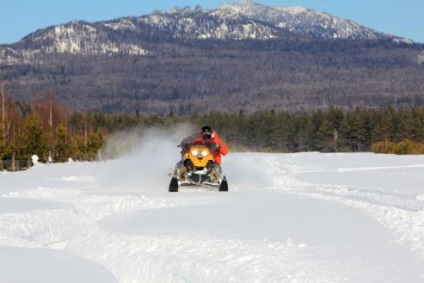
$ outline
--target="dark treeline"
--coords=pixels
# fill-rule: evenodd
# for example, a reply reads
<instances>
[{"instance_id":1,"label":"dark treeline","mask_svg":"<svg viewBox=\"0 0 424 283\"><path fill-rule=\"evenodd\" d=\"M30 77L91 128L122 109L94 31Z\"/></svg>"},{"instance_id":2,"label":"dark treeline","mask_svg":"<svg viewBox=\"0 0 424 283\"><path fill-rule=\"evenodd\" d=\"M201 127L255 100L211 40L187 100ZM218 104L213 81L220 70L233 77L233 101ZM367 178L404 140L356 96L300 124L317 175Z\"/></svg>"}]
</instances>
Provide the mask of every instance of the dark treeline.
<instances>
[{"instance_id":1,"label":"dark treeline","mask_svg":"<svg viewBox=\"0 0 424 283\"><path fill-rule=\"evenodd\" d=\"M313 112L300 112L296 113L268 111L259 112L246 116L241 112L237 114L227 114L213 113L199 118L200 121L209 123L215 126L223 137L231 144L248 150L278 152L295 152L308 151L331 152L361 152L365 151L403 153L418 153L415 146L424 142L424 108L407 108L397 109L390 107L375 109L369 109L358 107L351 111L344 111L338 108L330 107L330 108L317 110ZM407 140L409 144L408 152L396 148L398 144Z\"/></svg>"},{"instance_id":2,"label":"dark treeline","mask_svg":"<svg viewBox=\"0 0 424 283\"><path fill-rule=\"evenodd\" d=\"M199 127L203 124L208 124L217 129L219 133L229 145L232 151L288 152L316 151L323 152L362 152L367 151L404 154L424 154L424 108L411 107L399 108L387 107L374 109L358 107L350 111L335 107L331 107L314 111L301 111L293 113L286 111L263 111L246 114L242 111L231 113L211 112L207 114L193 114L189 116L178 116L170 114L166 116L134 114L111 114L89 111L71 113L57 104L50 98L37 100L32 106L13 101L6 96L2 89L1 102L0 131L0 169L9 169L16 160L27 160L36 153L42 162L63 162L71 158L75 160L95 160L108 135L114 132L136 128L161 127L172 127L179 123L189 122Z\"/></svg>"},{"instance_id":3,"label":"dark treeline","mask_svg":"<svg viewBox=\"0 0 424 283\"><path fill-rule=\"evenodd\" d=\"M195 113L190 116L176 116L171 114L166 116L133 114L108 114L96 112L76 112L71 115L71 126L76 127L79 123L73 124L76 117L84 116L93 129L107 134L136 127L146 128L151 127L171 127L179 123L189 122L198 127L204 124L212 125L231 147L235 151L288 152L317 151L322 152L369 152L367 151L394 153L424 153L424 151L417 151L418 146L424 143L424 108L413 108L409 107L398 109L391 107L372 109L358 107L351 111L346 111L336 107L330 107L310 112L269 111L262 111L247 115L240 111L236 113L229 113L213 112L206 114ZM404 142L408 143L406 152ZM403 146L402 150L396 147Z\"/></svg>"}]
</instances>

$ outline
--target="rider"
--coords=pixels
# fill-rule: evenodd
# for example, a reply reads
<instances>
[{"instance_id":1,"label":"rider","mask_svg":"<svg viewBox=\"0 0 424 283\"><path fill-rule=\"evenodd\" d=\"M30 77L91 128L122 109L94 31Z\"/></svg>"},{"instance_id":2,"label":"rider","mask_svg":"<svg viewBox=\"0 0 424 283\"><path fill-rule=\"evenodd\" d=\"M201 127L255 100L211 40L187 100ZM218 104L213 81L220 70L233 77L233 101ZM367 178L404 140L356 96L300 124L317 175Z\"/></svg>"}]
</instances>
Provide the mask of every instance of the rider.
<instances>
[{"instance_id":1,"label":"rider","mask_svg":"<svg viewBox=\"0 0 424 283\"><path fill-rule=\"evenodd\" d=\"M184 150L191 144L195 142L201 142L212 145L213 150L212 154L216 168L215 168L219 176L221 173L221 155L226 155L228 152L228 147L218 135L216 131L209 126L205 124L201 129L200 133L191 136L185 139L181 142L181 146ZM183 169L181 173L186 174Z\"/></svg>"}]
</instances>

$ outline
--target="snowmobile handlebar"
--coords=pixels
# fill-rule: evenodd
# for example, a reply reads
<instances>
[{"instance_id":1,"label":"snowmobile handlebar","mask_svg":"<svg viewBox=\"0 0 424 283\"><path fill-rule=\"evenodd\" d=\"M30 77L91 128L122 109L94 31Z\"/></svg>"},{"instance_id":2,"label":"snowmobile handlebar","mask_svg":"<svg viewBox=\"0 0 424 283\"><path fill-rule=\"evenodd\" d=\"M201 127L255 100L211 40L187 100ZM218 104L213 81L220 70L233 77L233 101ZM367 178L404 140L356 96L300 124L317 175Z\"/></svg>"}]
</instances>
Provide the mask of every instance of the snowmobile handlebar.
<instances>
[{"instance_id":1,"label":"snowmobile handlebar","mask_svg":"<svg viewBox=\"0 0 424 283\"><path fill-rule=\"evenodd\" d=\"M212 152L219 149L220 148L219 144L215 143L207 142L198 141L196 142L184 144L182 143L176 146L181 148L185 151L189 151L187 150L191 147L189 146L200 145L206 146L211 152Z\"/></svg>"}]
</instances>

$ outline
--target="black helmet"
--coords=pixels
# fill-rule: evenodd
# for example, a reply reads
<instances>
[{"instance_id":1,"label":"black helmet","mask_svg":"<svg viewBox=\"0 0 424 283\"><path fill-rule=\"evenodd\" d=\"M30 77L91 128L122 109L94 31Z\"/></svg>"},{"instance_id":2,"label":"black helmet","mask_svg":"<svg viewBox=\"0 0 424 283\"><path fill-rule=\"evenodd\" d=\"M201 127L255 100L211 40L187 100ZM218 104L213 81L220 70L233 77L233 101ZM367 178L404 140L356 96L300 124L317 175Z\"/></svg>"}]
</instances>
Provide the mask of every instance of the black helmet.
<instances>
[{"instance_id":1,"label":"black helmet","mask_svg":"<svg viewBox=\"0 0 424 283\"><path fill-rule=\"evenodd\" d=\"M210 139L212 136L212 128L209 126L208 125L204 125L201 129L201 132L203 136L206 140Z\"/></svg>"}]
</instances>

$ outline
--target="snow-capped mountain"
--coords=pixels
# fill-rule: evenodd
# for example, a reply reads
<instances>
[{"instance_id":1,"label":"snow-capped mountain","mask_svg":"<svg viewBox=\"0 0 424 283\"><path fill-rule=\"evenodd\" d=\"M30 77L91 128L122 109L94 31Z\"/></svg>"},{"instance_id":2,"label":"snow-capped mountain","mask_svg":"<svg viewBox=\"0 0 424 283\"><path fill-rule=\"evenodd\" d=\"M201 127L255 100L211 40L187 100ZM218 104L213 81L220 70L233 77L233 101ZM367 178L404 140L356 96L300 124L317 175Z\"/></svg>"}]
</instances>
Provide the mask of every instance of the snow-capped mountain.
<instances>
[{"instance_id":1,"label":"snow-capped mountain","mask_svg":"<svg viewBox=\"0 0 424 283\"><path fill-rule=\"evenodd\" d=\"M23 63L29 63L34 62L39 54L58 54L63 53L85 55L108 55L115 54L138 55L146 55L147 51L140 45L134 44L124 41L115 40L111 32L107 30L107 23L89 23L81 21L74 21L69 23L50 27L39 30L25 37L16 44L0 48L0 63L6 64Z\"/></svg>"},{"instance_id":2,"label":"snow-capped mountain","mask_svg":"<svg viewBox=\"0 0 424 283\"><path fill-rule=\"evenodd\" d=\"M218 9L210 13L221 18L248 18L253 20L266 22L282 29L286 29L299 35L327 39L333 38L354 39L375 39L385 37L385 35L376 31L362 26L352 21L338 18L329 14L301 7L271 7L259 4L249 0L243 0L234 4L224 4Z\"/></svg>"},{"instance_id":3,"label":"snow-capped mountain","mask_svg":"<svg viewBox=\"0 0 424 283\"><path fill-rule=\"evenodd\" d=\"M44 46L43 51L50 53L57 53L88 54L96 54L123 53L131 55L145 55L146 51L138 46L136 45L125 43L120 43L109 38L108 32L96 25L83 22L79 22L75 21L65 25L60 25L50 28L47 32L41 31L35 36L28 37L23 40L31 40L35 45L39 42L41 46ZM43 44L49 41L53 44Z\"/></svg>"},{"instance_id":4,"label":"snow-capped mountain","mask_svg":"<svg viewBox=\"0 0 424 283\"><path fill-rule=\"evenodd\" d=\"M256 40L262 40L296 38L308 37L314 39L377 39L393 37L360 25L352 21L339 18L326 13L300 7L270 7L247 0L243 0L237 3L225 4L215 10L204 10L198 5L193 10L189 7L173 9L165 12L157 11L151 14L138 17L127 17L108 21L92 23L76 21L39 30L25 37L16 44L0 47L0 64L9 64L34 62L39 54L58 54L62 53L88 55L100 55L121 54L142 56L155 51L144 48L146 41L162 41L180 39L187 40L218 39L243 40L247 39ZM394 37L398 41L405 41L405 39Z\"/></svg>"}]
</instances>

